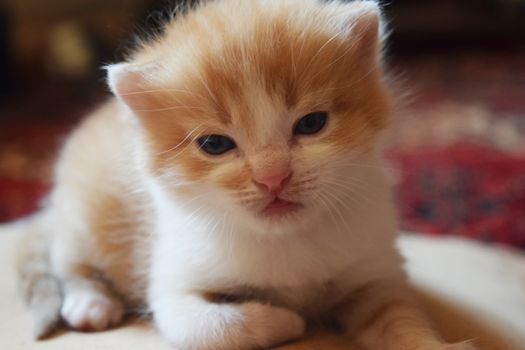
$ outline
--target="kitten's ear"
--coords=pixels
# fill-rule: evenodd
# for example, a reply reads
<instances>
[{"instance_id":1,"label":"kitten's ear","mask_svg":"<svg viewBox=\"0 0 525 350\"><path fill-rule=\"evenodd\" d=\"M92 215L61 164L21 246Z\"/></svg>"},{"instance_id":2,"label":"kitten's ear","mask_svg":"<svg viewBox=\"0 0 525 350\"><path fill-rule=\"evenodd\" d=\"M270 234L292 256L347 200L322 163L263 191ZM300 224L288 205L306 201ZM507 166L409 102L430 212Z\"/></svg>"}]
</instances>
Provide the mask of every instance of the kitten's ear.
<instances>
[{"instance_id":1,"label":"kitten's ear","mask_svg":"<svg viewBox=\"0 0 525 350\"><path fill-rule=\"evenodd\" d=\"M107 72L107 82L114 95L128 105L132 109L137 110L146 109L151 103L152 93L152 83L151 79L156 68L152 65L136 65L129 63L121 63L107 66L105 68Z\"/></svg>"},{"instance_id":2,"label":"kitten's ear","mask_svg":"<svg viewBox=\"0 0 525 350\"><path fill-rule=\"evenodd\" d=\"M344 5L346 7L345 20L345 25L348 30L345 32L348 38L356 49L356 52L365 59L371 59L375 61L380 60L381 56L383 38L385 34L381 8L376 1L354 1Z\"/></svg>"}]
</instances>

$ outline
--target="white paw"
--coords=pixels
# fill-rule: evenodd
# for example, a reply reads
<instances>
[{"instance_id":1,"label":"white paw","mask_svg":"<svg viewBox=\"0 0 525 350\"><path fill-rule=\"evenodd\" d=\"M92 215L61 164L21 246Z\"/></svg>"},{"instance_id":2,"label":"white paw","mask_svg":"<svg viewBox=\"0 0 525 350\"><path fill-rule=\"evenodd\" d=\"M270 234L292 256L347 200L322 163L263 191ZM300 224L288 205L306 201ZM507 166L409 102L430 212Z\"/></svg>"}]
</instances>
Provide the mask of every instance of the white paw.
<instances>
[{"instance_id":1,"label":"white paw","mask_svg":"<svg viewBox=\"0 0 525 350\"><path fill-rule=\"evenodd\" d=\"M305 321L301 316L290 310L261 303L251 302L237 304L233 303L210 303L197 296L179 295L179 297L164 298L153 303L154 319L159 330L176 349L185 350L222 350L271 348L282 343L300 338L305 333Z\"/></svg>"},{"instance_id":2,"label":"white paw","mask_svg":"<svg viewBox=\"0 0 525 350\"><path fill-rule=\"evenodd\" d=\"M296 313L288 309L256 303L247 303L243 305L244 312L247 317L245 328L248 333L247 336L254 339L260 346L273 346L285 342L297 339L304 335L306 327L304 319Z\"/></svg>"},{"instance_id":3,"label":"white paw","mask_svg":"<svg viewBox=\"0 0 525 350\"><path fill-rule=\"evenodd\" d=\"M90 331L101 331L117 325L121 321L123 314L123 306L119 301L102 294L91 291L81 291L67 294L61 309L61 316L67 323L71 327L77 330Z\"/></svg>"}]
</instances>

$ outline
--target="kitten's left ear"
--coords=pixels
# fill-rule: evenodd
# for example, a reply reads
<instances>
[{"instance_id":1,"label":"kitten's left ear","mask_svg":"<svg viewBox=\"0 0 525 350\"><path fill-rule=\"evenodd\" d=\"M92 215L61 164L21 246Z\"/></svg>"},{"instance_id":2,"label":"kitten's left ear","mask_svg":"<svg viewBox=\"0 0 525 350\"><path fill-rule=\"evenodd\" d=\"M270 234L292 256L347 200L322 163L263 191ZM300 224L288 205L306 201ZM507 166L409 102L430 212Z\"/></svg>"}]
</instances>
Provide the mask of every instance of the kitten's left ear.
<instances>
[{"instance_id":1,"label":"kitten's left ear","mask_svg":"<svg viewBox=\"0 0 525 350\"><path fill-rule=\"evenodd\" d=\"M111 90L116 97L127 105L133 110L138 111L149 108L152 104L154 96L152 86L154 85L152 81L156 68L154 65L137 65L130 63L121 63L112 65L105 67L107 74L107 82Z\"/></svg>"},{"instance_id":2,"label":"kitten's left ear","mask_svg":"<svg viewBox=\"0 0 525 350\"><path fill-rule=\"evenodd\" d=\"M344 17L343 19L345 30L343 31L352 45L356 48L355 52L365 59L372 59L375 61L381 59L381 54L383 38L385 34L381 8L376 1L353 1L343 5L345 9L340 15Z\"/></svg>"}]
</instances>

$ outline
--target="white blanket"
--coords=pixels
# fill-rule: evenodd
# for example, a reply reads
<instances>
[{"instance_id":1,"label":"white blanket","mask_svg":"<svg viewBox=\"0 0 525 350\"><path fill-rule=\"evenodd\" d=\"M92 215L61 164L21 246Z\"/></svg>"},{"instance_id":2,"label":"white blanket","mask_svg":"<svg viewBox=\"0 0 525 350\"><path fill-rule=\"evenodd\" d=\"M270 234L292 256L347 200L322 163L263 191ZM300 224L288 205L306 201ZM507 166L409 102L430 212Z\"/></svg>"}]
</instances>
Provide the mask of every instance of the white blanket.
<instances>
[{"instance_id":1,"label":"white blanket","mask_svg":"<svg viewBox=\"0 0 525 350\"><path fill-rule=\"evenodd\" d=\"M412 235L401 239L400 246L408 260L407 268L415 284L422 290L422 301L447 339L454 341L467 338L474 338L483 350L514 350L525 349L525 258L518 253L455 239L433 239ZM139 350L166 350L170 349L149 325L131 324L112 331L96 334L83 334L67 332L47 341L34 343L31 338L31 322L28 314L17 295L14 270L14 247L16 239L14 234L0 233L0 349L5 350ZM352 349L340 341L319 339L285 347L280 350L333 349Z\"/></svg>"}]
</instances>

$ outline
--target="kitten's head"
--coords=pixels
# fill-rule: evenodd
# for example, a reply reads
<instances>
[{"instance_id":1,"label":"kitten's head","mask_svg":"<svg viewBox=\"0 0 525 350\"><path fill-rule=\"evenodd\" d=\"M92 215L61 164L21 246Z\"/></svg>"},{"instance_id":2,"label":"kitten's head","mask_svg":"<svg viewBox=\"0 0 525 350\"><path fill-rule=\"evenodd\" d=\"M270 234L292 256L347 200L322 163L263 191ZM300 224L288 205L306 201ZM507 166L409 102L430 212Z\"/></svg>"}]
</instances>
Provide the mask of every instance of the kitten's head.
<instances>
[{"instance_id":1,"label":"kitten's head","mask_svg":"<svg viewBox=\"0 0 525 350\"><path fill-rule=\"evenodd\" d=\"M109 67L109 82L113 91L139 119L145 131L149 151L151 171L171 194L187 201L188 207L219 217L225 217L264 233L279 233L295 231L327 212L334 216L343 205L359 202L359 184L370 165L379 134L386 124L389 111L389 96L383 81L380 59L381 34L380 11L373 1L350 2L311 0L216 0L205 4L168 24L163 34L155 40L142 46L126 63Z\"/></svg>"}]
</instances>

